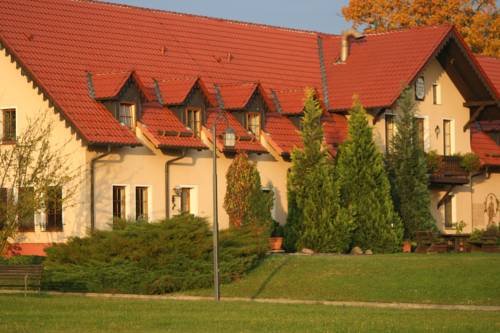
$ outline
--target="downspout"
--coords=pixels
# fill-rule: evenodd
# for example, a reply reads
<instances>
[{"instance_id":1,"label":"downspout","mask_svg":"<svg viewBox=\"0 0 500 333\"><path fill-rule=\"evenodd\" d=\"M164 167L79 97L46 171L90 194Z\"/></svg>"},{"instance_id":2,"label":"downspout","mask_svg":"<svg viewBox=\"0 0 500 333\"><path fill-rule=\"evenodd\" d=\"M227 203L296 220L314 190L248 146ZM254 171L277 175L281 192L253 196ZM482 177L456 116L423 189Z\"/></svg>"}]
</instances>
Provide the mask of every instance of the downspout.
<instances>
[{"instance_id":1,"label":"downspout","mask_svg":"<svg viewBox=\"0 0 500 333\"><path fill-rule=\"evenodd\" d=\"M172 159L168 160L165 164L165 205L166 219L170 218L170 204L169 200L170 186L170 166L177 161L178 161L185 157L187 153L187 149L183 149L181 155Z\"/></svg>"},{"instance_id":2,"label":"downspout","mask_svg":"<svg viewBox=\"0 0 500 333\"><path fill-rule=\"evenodd\" d=\"M90 193L91 209L90 207L91 213L91 232L92 234L95 230L95 165L97 161L107 156L111 153L111 147L109 144L107 147L107 152L100 155L98 155L91 159L90 165L91 187Z\"/></svg>"}]
</instances>

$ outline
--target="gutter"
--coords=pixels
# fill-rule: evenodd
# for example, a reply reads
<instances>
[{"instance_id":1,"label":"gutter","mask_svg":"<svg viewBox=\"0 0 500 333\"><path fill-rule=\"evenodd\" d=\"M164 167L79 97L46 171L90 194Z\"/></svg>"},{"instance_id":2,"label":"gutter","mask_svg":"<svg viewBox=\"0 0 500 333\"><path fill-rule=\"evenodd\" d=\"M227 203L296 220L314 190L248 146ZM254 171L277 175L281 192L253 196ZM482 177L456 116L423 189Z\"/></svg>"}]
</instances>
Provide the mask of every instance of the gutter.
<instances>
[{"instance_id":1,"label":"gutter","mask_svg":"<svg viewBox=\"0 0 500 333\"><path fill-rule=\"evenodd\" d=\"M90 166L91 185L90 196L91 207L90 208L91 222L90 226L91 232L92 234L95 230L95 166L96 162L103 158L107 156L111 153L111 147L109 144L107 147L107 152L96 156L91 159Z\"/></svg>"},{"instance_id":2,"label":"gutter","mask_svg":"<svg viewBox=\"0 0 500 333\"><path fill-rule=\"evenodd\" d=\"M170 166L176 162L186 157L187 151L187 149L183 149L181 155L167 161L166 160L165 167L165 217L166 219L170 218L170 204L169 200L170 186Z\"/></svg>"}]
</instances>

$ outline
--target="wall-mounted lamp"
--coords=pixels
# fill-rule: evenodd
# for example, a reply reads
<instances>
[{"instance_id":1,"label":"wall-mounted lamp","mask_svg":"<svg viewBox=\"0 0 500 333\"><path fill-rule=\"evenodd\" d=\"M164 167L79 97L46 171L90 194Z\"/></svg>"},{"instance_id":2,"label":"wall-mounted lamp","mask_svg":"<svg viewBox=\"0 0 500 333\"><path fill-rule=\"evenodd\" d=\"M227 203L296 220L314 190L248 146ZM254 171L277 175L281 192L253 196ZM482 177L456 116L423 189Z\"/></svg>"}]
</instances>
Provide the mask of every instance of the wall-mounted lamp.
<instances>
[{"instance_id":1,"label":"wall-mounted lamp","mask_svg":"<svg viewBox=\"0 0 500 333\"><path fill-rule=\"evenodd\" d=\"M440 129L439 125L436 125L435 130L436 138L438 138L440 133Z\"/></svg>"}]
</instances>

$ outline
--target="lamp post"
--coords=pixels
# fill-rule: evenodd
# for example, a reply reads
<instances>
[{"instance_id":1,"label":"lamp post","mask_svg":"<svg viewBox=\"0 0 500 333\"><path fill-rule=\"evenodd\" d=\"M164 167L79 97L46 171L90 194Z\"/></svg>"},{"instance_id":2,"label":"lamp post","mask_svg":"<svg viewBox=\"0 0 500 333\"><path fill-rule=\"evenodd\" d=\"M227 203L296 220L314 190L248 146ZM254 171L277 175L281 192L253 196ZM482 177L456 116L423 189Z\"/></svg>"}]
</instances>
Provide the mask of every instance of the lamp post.
<instances>
[{"instance_id":1,"label":"lamp post","mask_svg":"<svg viewBox=\"0 0 500 333\"><path fill-rule=\"evenodd\" d=\"M230 128L224 113L223 110L217 114L212 127L212 139L213 147L212 151L213 163L213 259L214 281L214 295L215 301L220 301L220 292L218 254L218 234L219 230L218 225L218 197L217 174L217 132L216 128L219 121L223 119L226 124L226 128L224 132L224 147L229 148L234 148L236 139L234 131Z\"/></svg>"}]
</instances>

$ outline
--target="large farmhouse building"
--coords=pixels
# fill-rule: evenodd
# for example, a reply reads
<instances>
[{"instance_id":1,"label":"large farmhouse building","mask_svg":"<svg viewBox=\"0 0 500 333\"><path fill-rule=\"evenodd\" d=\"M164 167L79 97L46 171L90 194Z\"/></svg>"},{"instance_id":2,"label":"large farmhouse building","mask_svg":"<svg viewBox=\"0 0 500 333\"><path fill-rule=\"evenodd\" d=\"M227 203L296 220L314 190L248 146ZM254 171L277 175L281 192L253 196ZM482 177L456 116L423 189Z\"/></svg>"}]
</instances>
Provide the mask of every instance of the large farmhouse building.
<instances>
[{"instance_id":1,"label":"large farmhouse building","mask_svg":"<svg viewBox=\"0 0 500 333\"><path fill-rule=\"evenodd\" d=\"M50 212L35 212L29 228L25 226L14 241L20 244L22 253L39 253L48 244L87 234L89 230L109 228L115 218L144 218L154 221L185 211L212 219L211 149L215 145L219 153L219 198L224 198L226 171L236 152L246 152L257 165L265 190L273 190L275 197L273 217L285 224L287 211L286 179L292 148L301 146L299 131L305 87L314 88L324 108L325 143L333 156L346 135L348 112L355 94L369 112L377 143L383 152L395 130L393 108L404 87L408 85L414 88L419 108L418 117L421 143L427 152L434 150L443 157L440 169L430 177L432 194L431 210L442 232L454 232L455 223L464 221L466 233L500 221L500 59L474 56L453 26L436 26L384 33L362 35L353 31L340 35L290 29L91 1L67 0L1 0L0 8L0 149L12 143L16 133L22 133L28 120L46 111L55 127L53 142L67 142L65 149L80 175L73 185L78 190L72 204ZM219 134L229 126L235 131L236 148L226 149L220 136L212 138L211 129L217 115L224 110L227 121L217 124ZM457 153L475 152L481 158L482 170L471 178L460 168ZM228 218L219 199L222 228L228 226Z\"/></svg>"}]
</instances>

